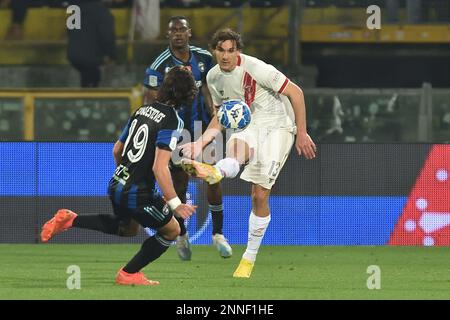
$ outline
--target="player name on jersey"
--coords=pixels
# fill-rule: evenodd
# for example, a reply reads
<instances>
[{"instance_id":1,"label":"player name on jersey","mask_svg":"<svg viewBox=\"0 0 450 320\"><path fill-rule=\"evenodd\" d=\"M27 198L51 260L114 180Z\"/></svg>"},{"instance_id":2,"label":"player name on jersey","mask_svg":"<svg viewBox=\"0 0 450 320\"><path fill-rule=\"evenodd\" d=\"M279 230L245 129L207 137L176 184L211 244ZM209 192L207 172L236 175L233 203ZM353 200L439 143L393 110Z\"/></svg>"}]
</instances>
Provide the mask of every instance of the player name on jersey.
<instances>
[{"instance_id":1,"label":"player name on jersey","mask_svg":"<svg viewBox=\"0 0 450 320\"><path fill-rule=\"evenodd\" d=\"M142 115L149 118L153 120L157 123L160 123L162 119L166 117L166 115L160 111L152 107L148 106L149 107L141 107L136 113L136 115Z\"/></svg>"}]
</instances>

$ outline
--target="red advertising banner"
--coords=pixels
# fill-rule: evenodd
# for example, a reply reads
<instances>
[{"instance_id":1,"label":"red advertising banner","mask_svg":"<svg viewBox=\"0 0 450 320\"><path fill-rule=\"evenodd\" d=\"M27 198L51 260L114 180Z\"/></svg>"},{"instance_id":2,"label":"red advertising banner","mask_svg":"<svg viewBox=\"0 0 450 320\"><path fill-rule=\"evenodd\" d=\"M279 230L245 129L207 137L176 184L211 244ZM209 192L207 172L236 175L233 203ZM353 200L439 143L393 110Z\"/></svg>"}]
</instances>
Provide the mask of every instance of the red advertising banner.
<instances>
[{"instance_id":1,"label":"red advertising banner","mask_svg":"<svg viewBox=\"0 0 450 320\"><path fill-rule=\"evenodd\" d=\"M431 150L427 159L422 169L410 194L406 205L391 235L389 242L390 245L414 245L439 246L450 245L450 154L450 145L435 145Z\"/></svg>"}]
</instances>

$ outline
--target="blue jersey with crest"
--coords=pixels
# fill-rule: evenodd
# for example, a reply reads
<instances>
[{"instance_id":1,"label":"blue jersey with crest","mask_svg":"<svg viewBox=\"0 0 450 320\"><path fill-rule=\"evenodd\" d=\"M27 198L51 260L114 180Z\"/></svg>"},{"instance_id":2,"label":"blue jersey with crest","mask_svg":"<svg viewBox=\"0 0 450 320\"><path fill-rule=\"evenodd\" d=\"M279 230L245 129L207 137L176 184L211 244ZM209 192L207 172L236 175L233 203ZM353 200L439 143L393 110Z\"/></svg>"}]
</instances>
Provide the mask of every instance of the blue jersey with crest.
<instances>
[{"instance_id":1,"label":"blue jersey with crest","mask_svg":"<svg viewBox=\"0 0 450 320\"><path fill-rule=\"evenodd\" d=\"M109 184L108 193L115 204L132 209L135 209L152 201L155 193L155 185L156 179L153 172L152 167L154 163L156 147L171 152L175 150L178 141L183 129L183 122L173 107L155 101L150 105L144 105L137 109L130 118L119 139L124 144L121 159Z\"/></svg>"},{"instance_id":2,"label":"blue jersey with crest","mask_svg":"<svg viewBox=\"0 0 450 320\"><path fill-rule=\"evenodd\" d=\"M208 51L194 46L190 46L190 56L189 61L185 63L177 59L171 51L169 47L158 56L151 65L151 66L146 69L146 73L144 81L144 85L148 88L153 89L157 89L162 83L165 74L173 67L178 65L182 65L190 68L200 93L196 96L192 106L185 106L178 111L179 116L184 120L185 128L191 132L191 136L193 137L194 121L202 121L203 129L208 125L211 119L211 115L201 91L201 87L206 84L206 75L213 65L212 56Z\"/></svg>"}]
</instances>

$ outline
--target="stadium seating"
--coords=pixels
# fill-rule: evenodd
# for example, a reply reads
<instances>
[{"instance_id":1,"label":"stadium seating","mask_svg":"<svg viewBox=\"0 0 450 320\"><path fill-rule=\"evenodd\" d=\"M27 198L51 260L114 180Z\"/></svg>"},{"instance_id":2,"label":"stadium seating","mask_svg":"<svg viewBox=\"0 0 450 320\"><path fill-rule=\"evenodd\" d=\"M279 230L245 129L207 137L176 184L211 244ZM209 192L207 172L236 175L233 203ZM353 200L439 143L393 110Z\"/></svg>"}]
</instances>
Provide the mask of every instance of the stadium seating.
<instances>
[{"instance_id":1,"label":"stadium seating","mask_svg":"<svg viewBox=\"0 0 450 320\"><path fill-rule=\"evenodd\" d=\"M206 4L204 0L163 0L161 1L160 2L160 7L164 8L165 7L187 8L197 8L202 7Z\"/></svg>"}]
</instances>

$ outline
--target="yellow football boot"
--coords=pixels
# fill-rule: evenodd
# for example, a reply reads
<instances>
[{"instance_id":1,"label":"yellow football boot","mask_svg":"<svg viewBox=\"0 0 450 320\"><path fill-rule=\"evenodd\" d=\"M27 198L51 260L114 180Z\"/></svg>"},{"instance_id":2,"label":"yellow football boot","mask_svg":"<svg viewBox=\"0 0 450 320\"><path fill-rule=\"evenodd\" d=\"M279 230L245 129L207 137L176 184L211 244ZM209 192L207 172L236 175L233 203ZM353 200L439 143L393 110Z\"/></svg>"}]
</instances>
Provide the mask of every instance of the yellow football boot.
<instances>
[{"instance_id":1,"label":"yellow football boot","mask_svg":"<svg viewBox=\"0 0 450 320\"><path fill-rule=\"evenodd\" d=\"M182 169L190 175L201 179L205 181L209 184L215 184L219 182L223 179L223 175L221 174L220 170L213 166L208 164L189 159L182 159L181 164Z\"/></svg>"},{"instance_id":2,"label":"yellow football boot","mask_svg":"<svg viewBox=\"0 0 450 320\"><path fill-rule=\"evenodd\" d=\"M252 272L254 266L254 262L251 261L244 258L242 258L239 265L235 271L233 275L233 277L238 278L250 278L250 276Z\"/></svg>"}]
</instances>

